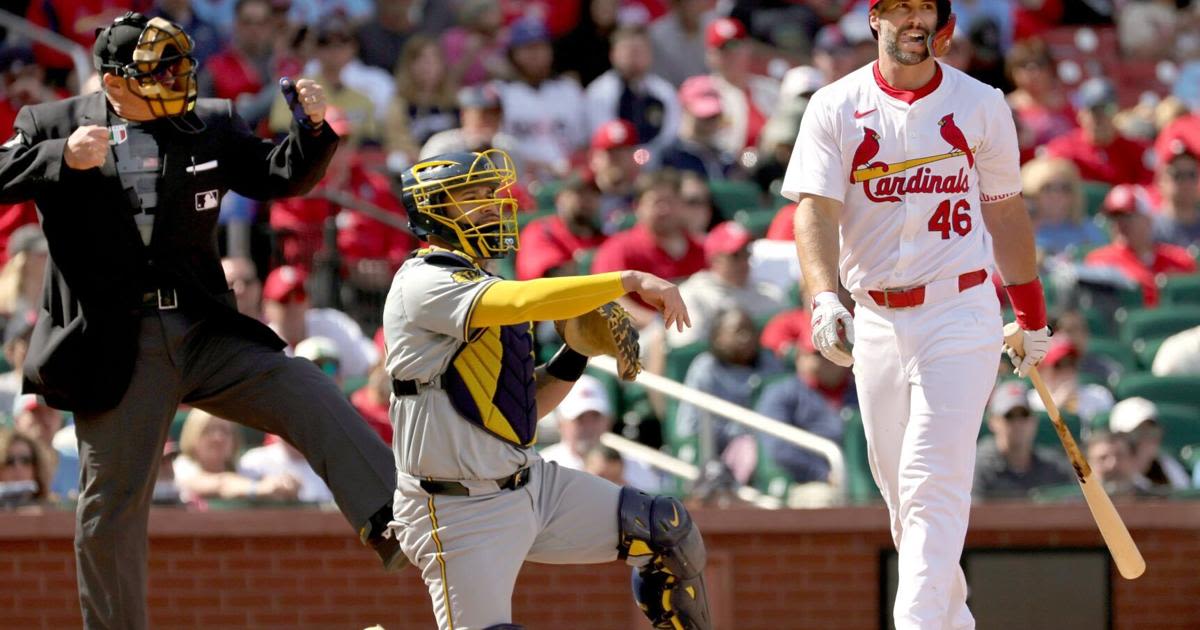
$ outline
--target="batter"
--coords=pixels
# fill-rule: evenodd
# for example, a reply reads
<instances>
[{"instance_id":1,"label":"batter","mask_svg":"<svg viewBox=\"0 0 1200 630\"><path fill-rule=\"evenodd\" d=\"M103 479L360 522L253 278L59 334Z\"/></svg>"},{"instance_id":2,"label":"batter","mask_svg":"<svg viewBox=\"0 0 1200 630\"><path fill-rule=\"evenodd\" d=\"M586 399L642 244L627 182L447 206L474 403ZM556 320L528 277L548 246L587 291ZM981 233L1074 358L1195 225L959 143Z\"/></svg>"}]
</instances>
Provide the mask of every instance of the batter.
<instances>
[{"instance_id":1,"label":"batter","mask_svg":"<svg viewBox=\"0 0 1200 630\"><path fill-rule=\"evenodd\" d=\"M783 194L799 202L795 218L797 248L806 282L813 295L813 343L830 361L853 368L859 393L872 473L889 509L892 536L898 552L899 583L893 614L898 630L974 628L974 620L966 605L966 582L958 564L967 528L976 442L986 401L994 384L1002 338L1000 308L988 276L998 267L1022 330L1027 353L1016 369L1022 376L1044 356L1049 339L1042 288L1036 274L1033 231L1020 191L1018 147L1012 115L1001 93L934 59L945 52L955 24L949 2L869 1L869 23L878 40L878 60L819 90L810 101L783 185ZM839 302L838 276L857 306L853 315Z\"/></svg>"},{"instance_id":2,"label":"batter","mask_svg":"<svg viewBox=\"0 0 1200 630\"><path fill-rule=\"evenodd\" d=\"M537 422L565 397L586 366L587 358L564 346L547 364L535 367L532 322L574 318L628 293L634 293L661 312L666 326L690 327L687 310L675 285L649 274L627 271L596 275L515 282L494 277L479 266L480 260L508 255L517 248L516 201L507 195L516 175L507 154L494 150L483 153L452 153L415 164L404 176L402 197L414 232L433 246L418 252L397 271L383 311L388 370L394 379L390 413L395 430L394 447L398 477L391 531L428 586L439 628L446 630L512 630L511 596L522 562L597 563L624 557L633 569L634 596L655 628L707 630L711 628L702 574L706 554L700 534L679 501L617 486L599 477L544 462L533 449Z\"/></svg>"}]
</instances>

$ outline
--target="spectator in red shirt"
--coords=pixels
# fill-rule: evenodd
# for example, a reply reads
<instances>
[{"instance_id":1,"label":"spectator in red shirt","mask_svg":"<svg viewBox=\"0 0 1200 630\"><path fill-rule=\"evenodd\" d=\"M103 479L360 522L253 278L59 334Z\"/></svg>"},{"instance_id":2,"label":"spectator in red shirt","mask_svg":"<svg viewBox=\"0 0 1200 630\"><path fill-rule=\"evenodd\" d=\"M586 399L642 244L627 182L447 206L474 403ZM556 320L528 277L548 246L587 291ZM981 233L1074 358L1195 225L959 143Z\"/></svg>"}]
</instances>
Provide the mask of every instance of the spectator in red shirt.
<instances>
[{"instance_id":1,"label":"spectator in red shirt","mask_svg":"<svg viewBox=\"0 0 1200 630\"><path fill-rule=\"evenodd\" d=\"M604 242L605 237L599 226L599 191L591 177L576 175L565 181L555 198L555 214L532 221L521 230L520 237L521 246L516 255L516 272L518 281L551 276L575 275L579 273L575 258L579 253L599 247Z\"/></svg>"},{"instance_id":2,"label":"spectator in red shirt","mask_svg":"<svg viewBox=\"0 0 1200 630\"><path fill-rule=\"evenodd\" d=\"M593 264L593 273L624 270L643 271L676 281L706 267L703 246L688 230L687 217L681 207L679 173L670 168L658 171L641 174L636 183L635 211L637 222L632 228L613 235L598 249ZM619 301L627 308L639 328L643 328L654 320L656 313L646 305L626 296Z\"/></svg>"},{"instance_id":3,"label":"spectator in red shirt","mask_svg":"<svg viewBox=\"0 0 1200 630\"><path fill-rule=\"evenodd\" d=\"M351 125L342 111L331 106L326 112L326 122L343 138L351 138L340 144L326 171L326 176L309 196L280 200L271 205L270 225L277 231L284 262L307 269L311 268L313 255L323 247L322 232L326 219L339 217L338 248L353 279L364 280L355 284L372 284L372 279L358 276L385 275L382 279L376 278L386 287L392 272L397 269L417 243L411 236L349 208L342 218L343 207L325 194L342 194L368 203L403 219L405 215L385 176L367 169L360 158ZM383 261L388 264L382 268L370 265L370 261Z\"/></svg>"},{"instance_id":4,"label":"spectator in red shirt","mask_svg":"<svg viewBox=\"0 0 1200 630\"><path fill-rule=\"evenodd\" d=\"M1200 112L1185 114L1177 117L1167 124L1158 135L1155 141L1155 150L1161 161L1163 155L1169 155L1177 151L1172 147L1181 145L1194 155L1200 155Z\"/></svg>"},{"instance_id":5,"label":"spectator in red shirt","mask_svg":"<svg viewBox=\"0 0 1200 630\"><path fill-rule=\"evenodd\" d=\"M634 190L634 183L640 171L640 164L634 159L638 141L637 133L633 124L626 120L614 119L600 125L592 135L588 160L597 187L600 192L600 217L606 232L616 231L616 227L629 212Z\"/></svg>"},{"instance_id":6,"label":"spectator in red shirt","mask_svg":"<svg viewBox=\"0 0 1200 630\"><path fill-rule=\"evenodd\" d=\"M1147 209L1135 193L1133 186L1121 185L1113 188L1105 199L1104 212L1110 223L1113 243L1090 252L1084 260L1087 265L1112 267L1142 285L1144 302L1147 307L1157 306L1158 296L1156 281L1157 274L1190 273L1197 271L1195 262L1184 248L1155 241L1153 234L1152 221Z\"/></svg>"},{"instance_id":7,"label":"spectator in red shirt","mask_svg":"<svg viewBox=\"0 0 1200 630\"><path fill-rule=\"evenodd\" d=\"M351 402L371 428L377 433L386 444L391 445L394 433L389 414L390 396L392 391L390 374L386 368L386 347L382 327L376 331L374 342L380 358L372 368L366 384L352 393L350 397Z\"/></svg>"},{"instance_id":8,"label":"spectator in red shirt","mask_svg":"<svg viewBox=\"0 0 1200 630\"><path fill-rule=\"evenodd\" d=\"M210 58L200 76L199 88L202 95L234 100L240 116L253 128L268 115L277 91L274 81L273 57L272 8L269 0L239 0L236 7L232 38L225 48Z\"/></svg>"},{"instance_id":9,"label":"spectator in red shirt","mask_svg":"<svg viewBox=\"0 0 1200 630\"><path fill-rule=\"evenodd\" d=\"M96 29L108 26L114 20L128 11L144 13L150 10L153 4L152 0L34 0L28 3L26 18L32 23L57 33L73 41L85 50L90 51L96 37ZM39 44L34 46L34 53L38 63L60 79L64 78L74 68L70 56Z\"/></svg>"},{"instance_id":10,"label":"spectator in red shirt","mask_svg":"<svg viewBox=\"0 0 1200 630\"><path fill-rule=\"evenodd\" d=\"M1121 135L1112 120L1118 109L1115 88L1107 79L1093 78L1084 83L1077 94L1079 108L1077 116L1080 127L1051 141L1046 147L1048 156L1065 158L1074 162L1084 180L1119 184L1150 184L1153 176L1145 164L1147 145Z\"/></svg>"}]
</instances>

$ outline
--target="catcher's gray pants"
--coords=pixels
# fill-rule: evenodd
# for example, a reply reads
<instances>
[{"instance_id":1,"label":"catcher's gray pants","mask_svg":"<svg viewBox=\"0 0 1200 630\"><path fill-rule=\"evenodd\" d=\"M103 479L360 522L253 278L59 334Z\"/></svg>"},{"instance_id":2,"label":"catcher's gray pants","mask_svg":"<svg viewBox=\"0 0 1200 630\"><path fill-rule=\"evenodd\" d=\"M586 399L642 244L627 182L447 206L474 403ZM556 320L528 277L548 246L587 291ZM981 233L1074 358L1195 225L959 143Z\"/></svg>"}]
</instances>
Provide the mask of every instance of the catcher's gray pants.
<instances>
[{"instance_id":1,"label":"catcher's gray pants","mask_svg":"<svg viewBox=\"0 0 1200 630\"><path fill-rule=\"evenodd\" d=\"M396 522L392 530L398 535L402 549L414 566L419 567L430 593L438 626L442 630L479 630L495 624L512 623L511 602L515 580L524 561L552 564L603 563L617 559L619 487L604 479L538 459L532 464L530 481L522 488L475 496L429 495L411 478L401 476L394 508Z\"/></svg>"},{"instance_id":2,"label":"catcher's gray pants","mask_svg":"<svg viewBox=\"0 0 1200 630\"><path fill-rule=\"evenodd\" d=\"M291 358L264 345L221 333L180 311L152 311L142 314L138 356L128 390L114 409L101 413L78 413L75 421L82 470L75 542L79 593L85 627L138 630L146 627L145 599L147 588L147 522L151 496L170 423L181 401L221 417L279 435L297 447L330 488L343 514L358 528L390 500L395 486L394 462L389 448L370 430L336 385L308 360Z\"/></svg>"}]
</instances>

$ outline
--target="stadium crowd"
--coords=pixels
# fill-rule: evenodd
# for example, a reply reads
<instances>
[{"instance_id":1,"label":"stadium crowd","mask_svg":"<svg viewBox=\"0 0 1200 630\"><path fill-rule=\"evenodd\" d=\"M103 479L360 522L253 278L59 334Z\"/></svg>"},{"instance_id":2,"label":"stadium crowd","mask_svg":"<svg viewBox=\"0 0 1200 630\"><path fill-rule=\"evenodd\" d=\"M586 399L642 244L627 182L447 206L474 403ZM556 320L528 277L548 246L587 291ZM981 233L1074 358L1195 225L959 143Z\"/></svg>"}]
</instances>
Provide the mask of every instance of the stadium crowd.
<instances>
[{"instance_id":1,"label":"stadium crowd","mask_svg":"<svg viewBox=\"0 0 1200 630\"><path fill-rule=\"evenodd\" d=\"M195 38L202 97L226 98L264 138L285 133L291 116L277 88L280 76L317 78L333 104L327 120L344 139L321 184L307 197L261 203L229 193L222 203L224 270L242 312L270 323L297 356L307 357L338 381L369 424L390 444L389 377L382 365L380 311L392 275L418 243L407 231L397 188L401 171L421 159L454 150L505 149L519 166L520 250L513 259L494 261L494 273L519 279L636 268L679 281L695 327L682 333L663 331L650 308L623 297L642 334L646 369L842 444L847 462L846 490L830 491L825 458L715 416L693 404L665 398L597 372L584 378L541 428L543 457L648 490L677 493L718 506L736 500L735 488L747 484L794 507L874 499L852 374L814 352L792 235L792 206L777 193L809 96L874 58L877 48L858 0L34 0L6 4L7 9L90 50L95 29L130 9L173 19ZM954 0L959 26L946 62L1006 92L1021 140L1024 192L1030 204L1055 337L1040 372L1111 493L1139 496L1196 496L1200 484L1200 4L1186 0ZM0 377L0 505L71 502L79 469L70 417L19 390L47 253L32 203L0 208L0 299L5 367ZM166 449L154 499L197 509L285 502L328 503L331 493L290 445L196 410L180 409ZM1039 398L1002 361L980 438L974 490L978 499L1067 498L1079 492ZM9 28L0 47L0 131L7 139L19 107L97 88L96 77L80 75L71 57ZM611 430L702 467L696 484L681 483L600 444L600 435ZM537 331L544 351L558 347L552 325Z\"/></svg>"}]
</instances>

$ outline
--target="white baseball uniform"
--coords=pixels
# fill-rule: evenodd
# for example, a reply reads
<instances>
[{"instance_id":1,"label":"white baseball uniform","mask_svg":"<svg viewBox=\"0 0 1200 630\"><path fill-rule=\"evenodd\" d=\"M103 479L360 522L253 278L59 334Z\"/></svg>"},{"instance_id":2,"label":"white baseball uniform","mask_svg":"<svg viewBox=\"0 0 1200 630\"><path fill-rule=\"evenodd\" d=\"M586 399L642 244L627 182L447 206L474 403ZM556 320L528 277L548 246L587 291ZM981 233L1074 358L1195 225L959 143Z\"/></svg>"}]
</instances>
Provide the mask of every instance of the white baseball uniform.
<instances>
[{"instance_id":1,"label":"white baseball uniform","mask_svg":"<svg viewBox=\"0 0 1200 630\"><path fill-rule=\"evenodd\" d=\"M897 629L974 628L974 620L966 606L966 584L958 563L967 529L976 440L986 402L995 380L1002 341L1000 310L992 283L985 281L993 266L991 239L983 223L980 204L1020 194L1018 147L1012 115L1001 92L939 62L933 81L917 92L901 92L885 84L873 63L816 92L808 106L782 189L790 199L813 195L841 201L839 276L856 301L853 357L872 473L888 507L899 560L899 584L894 611ZM881 291L916 287L922 290L886 294Z\"/></svg>"}]
</instances>

